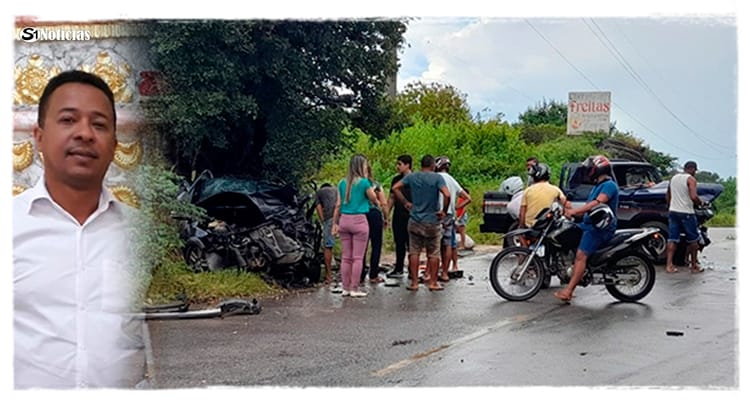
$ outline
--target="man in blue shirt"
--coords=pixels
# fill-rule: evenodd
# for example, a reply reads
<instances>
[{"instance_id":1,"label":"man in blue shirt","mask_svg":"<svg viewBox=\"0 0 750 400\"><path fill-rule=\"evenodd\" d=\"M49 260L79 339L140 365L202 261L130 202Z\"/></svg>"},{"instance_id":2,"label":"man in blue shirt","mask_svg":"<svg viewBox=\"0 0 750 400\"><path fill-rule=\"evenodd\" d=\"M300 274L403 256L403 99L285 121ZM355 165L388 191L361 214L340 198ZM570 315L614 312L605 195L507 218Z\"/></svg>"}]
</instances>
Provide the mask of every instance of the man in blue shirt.
<instances>
[{"instance_id":1,"label":"man in blue shirt","mask_svg":"<svg viewBox=\"0 0 750 400\"><path fill-rule=\"evenodd\" d=\"M573 292L584 275L587 258L597 250L611 240L616 229L616 218L611 218L611 222L605 226L601 227L594 226L588 212L601 204L608 205L612 213L616 213L619 200L619 189L617 185L609 176L611 169L609 160L603 155L587 158L583 165L588 168L588 176L594 180L595 185L589 195L586 203L582 206L574 209L568 208L564 214L569 217L584 215L582 226L583 234L576 255L572 277L566 288L554 293L555 297L564 302L570 302L573 296ZM569 201L565 205L569 207Z\"/></svg>"},{"instance_id":2,"label":"man in blue shirt","mask_svg":"<svg viewBox=\"0 0 750 400\"><path fill-rule=\"evenodd\" d=\"M421 162L421 170L407 175L393 186L392 190L396 198L410 213L410 218L408 223L409 241L409 270L412 284L406 288L412 290L418 290L418 274L419 258L422 248L426 249L429 281L428 287L431 291L444 289L437 283L438 277L437 273L440 254L440 240L442 236L442 219L446 217L450 203L450 193L442 176L434 172L435 160L431 155L425 155ZM411 189L412 201L408 201L402 192L404 187ZM439 203L439 193L443 194L442 204Z\"/></svg>"}]
</instances>

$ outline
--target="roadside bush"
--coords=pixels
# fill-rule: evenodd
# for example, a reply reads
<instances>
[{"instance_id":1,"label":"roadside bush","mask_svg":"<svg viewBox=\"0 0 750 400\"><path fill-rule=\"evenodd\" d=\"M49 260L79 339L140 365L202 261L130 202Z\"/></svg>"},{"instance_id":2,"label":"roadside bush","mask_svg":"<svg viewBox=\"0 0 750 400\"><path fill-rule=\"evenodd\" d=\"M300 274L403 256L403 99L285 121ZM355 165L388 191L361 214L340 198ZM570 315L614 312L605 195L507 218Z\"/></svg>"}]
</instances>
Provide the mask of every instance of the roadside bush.
<instances>
[{"instance_id":1,"label":"roadside bush","mask_svg":"<svg viewBox=\"0 0 750 400\"><path fill-rule=\"evenodd\" d=\"M173 214L191 218L202 218L205 214L205 210L191 204L176 199L180 189L180 177L167 169L164 165L158 163L142 166L136 175L136 184L141 197L141 206L134 221L138 234L135 241L136 252L144 277L143 282L148 288L145 294L144 302L148 304L158 304L172 301L183 296L191 303L204 303L228 297L259 297L278 292L278 288L265 282L259 274L239 272L235 270L197 274L192 272L186 265L182 256L182 242L179 236L179 228Z\"/></svg>"}]
</instances>

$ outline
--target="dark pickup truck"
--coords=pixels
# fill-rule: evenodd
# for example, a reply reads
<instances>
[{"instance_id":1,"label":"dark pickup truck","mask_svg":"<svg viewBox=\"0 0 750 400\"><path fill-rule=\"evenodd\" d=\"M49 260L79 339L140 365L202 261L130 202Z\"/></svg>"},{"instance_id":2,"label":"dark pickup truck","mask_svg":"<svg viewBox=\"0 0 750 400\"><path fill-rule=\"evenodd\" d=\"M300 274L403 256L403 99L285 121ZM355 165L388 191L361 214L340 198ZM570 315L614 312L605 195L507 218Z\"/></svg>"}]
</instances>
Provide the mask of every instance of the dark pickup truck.
<instances>
[{"instance_id":1,"label":"dark pickup truck","mask_svg":"<svg viewBox=\"0 0 750 400\"><path fill-rule=\"evenodd\" d=\"M619 207L617 211L618 229L642 227L658 227L663 236L659 241L659 261L665 258L668 223L668 206L666 202L666 193L669 182L663 181L657 168L648 163L627 160L613 159L611 163L612 170L611 175L619 186ZM497 191L484 192L483 205L483 222L480 226L480 232L506 233L517 226L517 222L507 210L507 205L511 198L508 194ZM584 204L593 186L593 182L587 182L581 163L568 163L563 166L560 176L559 186L575 207ZM697 183L698 194L705 202L711 202L723 192L723 186L719 184Z\"/></svg>"}]
</instances>

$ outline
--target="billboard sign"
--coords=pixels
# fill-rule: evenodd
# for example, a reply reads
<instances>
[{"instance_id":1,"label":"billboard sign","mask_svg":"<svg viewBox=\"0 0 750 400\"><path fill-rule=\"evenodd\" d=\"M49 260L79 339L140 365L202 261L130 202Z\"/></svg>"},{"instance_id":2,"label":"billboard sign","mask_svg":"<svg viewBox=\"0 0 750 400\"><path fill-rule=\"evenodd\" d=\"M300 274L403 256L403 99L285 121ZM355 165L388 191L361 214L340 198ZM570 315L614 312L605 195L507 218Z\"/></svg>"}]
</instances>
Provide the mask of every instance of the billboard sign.
<instances>
[{"instance_id":1,"label":"billboard sign","mask_svg":"<svg viewBox=\"0 0 750 400\"><path fill-rule=\"evenodd\" d=\"M567 135L578 135L584 132L609 132L610 120L611 98L611 92L569 92L567 123Z\"/></svg>"}]
</instances>

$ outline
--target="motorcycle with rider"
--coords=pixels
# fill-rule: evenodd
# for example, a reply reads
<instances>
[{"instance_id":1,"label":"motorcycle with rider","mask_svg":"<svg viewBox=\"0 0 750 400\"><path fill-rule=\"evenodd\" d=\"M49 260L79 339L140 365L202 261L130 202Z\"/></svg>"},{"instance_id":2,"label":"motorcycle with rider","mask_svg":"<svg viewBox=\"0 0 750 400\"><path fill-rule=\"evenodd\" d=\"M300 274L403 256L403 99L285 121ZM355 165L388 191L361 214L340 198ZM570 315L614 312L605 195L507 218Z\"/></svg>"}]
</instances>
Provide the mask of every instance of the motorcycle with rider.
<instances>
[{"instance_id":1,"label":"motorcycle with rider","mask_svg":"<svg viewBox=\"0 0 750 400\"><path fill-rule=\"evenodd\" d=\"M590 157L584 162L589 178L595 183L585 204L573 209L568 202L562 205L556 202L539 213L533 226L511 232L506 235L523 235L533 239L534 244L528 247L512 246L504 249L493 259L490 270L490 279L493 289L501 296L512 301L523 301L535 296L544 285L548 286L552 276L557 276L566 287L556 292L555 297L568 304L573 297L573 292L578 285L603 284L611 295L619 300L629 302L638 301L647 295L653 287L655 279L655 270L651 260L656 255L651 243L659 232L657 228L643 228L616 230L617 219L613 212L618 206L618 188L608 175L610 168L609 160L603 155ZM576 224L571 218L582 215L582 223Z\"/></svg>"}]
</instances>

